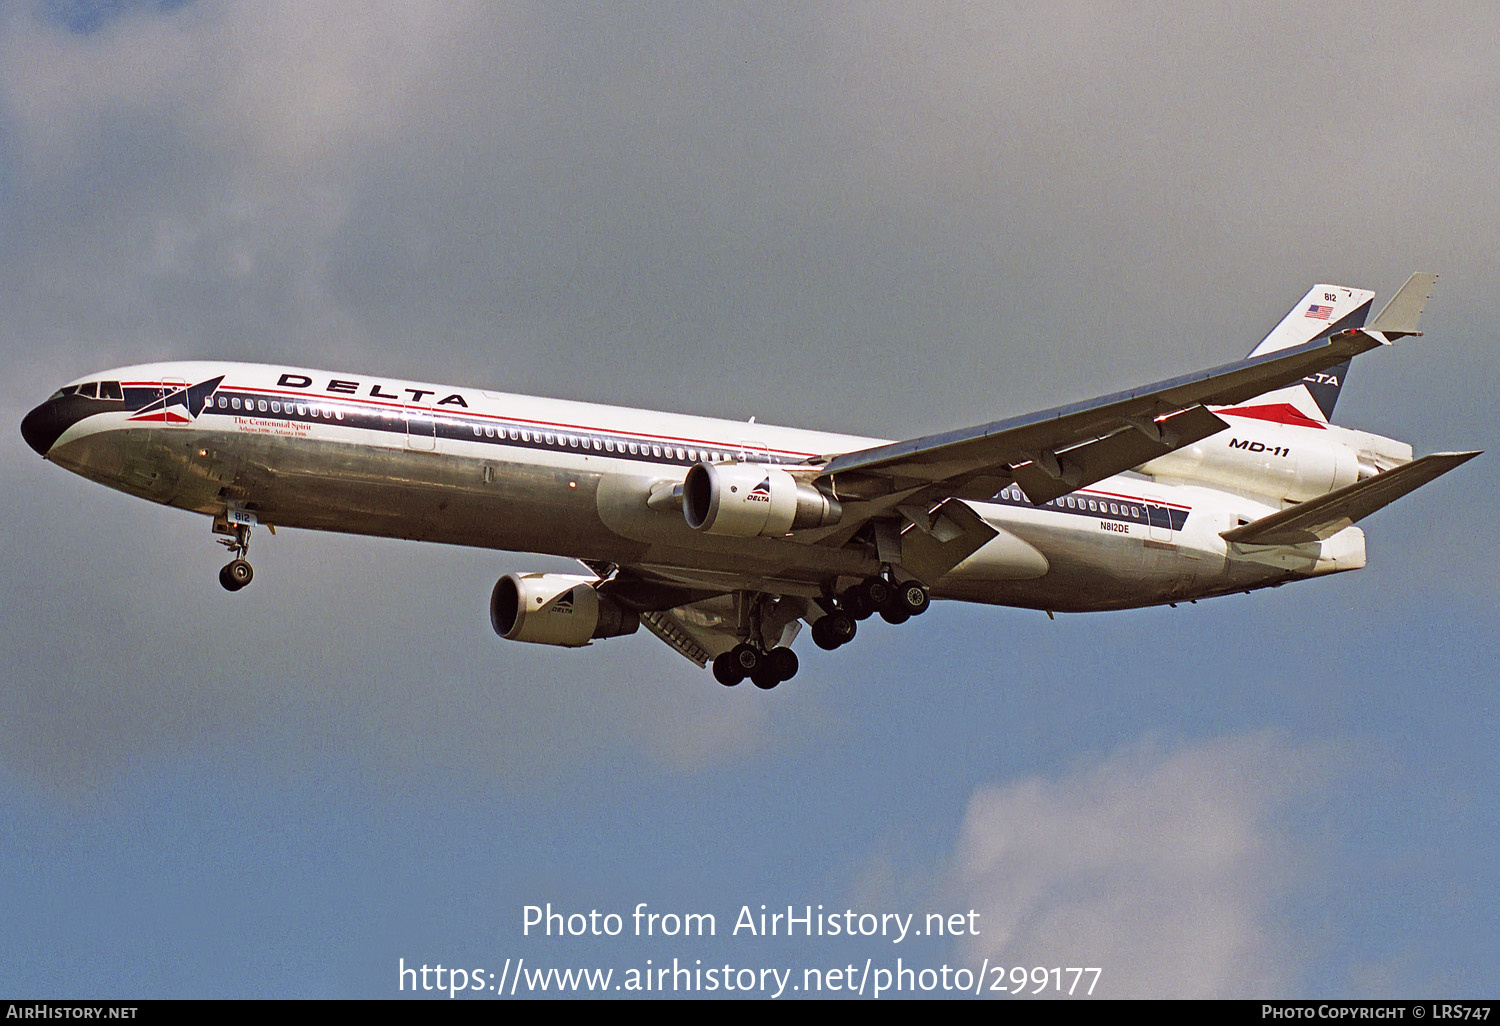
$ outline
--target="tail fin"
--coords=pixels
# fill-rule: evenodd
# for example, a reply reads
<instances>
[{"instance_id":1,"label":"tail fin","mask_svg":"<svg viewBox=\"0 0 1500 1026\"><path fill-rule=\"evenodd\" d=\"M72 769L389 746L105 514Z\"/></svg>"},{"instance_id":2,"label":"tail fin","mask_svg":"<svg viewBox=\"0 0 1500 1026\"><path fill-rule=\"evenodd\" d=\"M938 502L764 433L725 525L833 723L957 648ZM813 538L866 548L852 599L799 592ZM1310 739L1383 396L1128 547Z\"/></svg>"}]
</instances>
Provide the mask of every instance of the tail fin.
<instances>
[{"instance_id":1,"label":"tail fin","mask_svg":"<svg viewBox=\"0 0 1500 1026\"><path fill-rule=\"evenodd\" d=\"M1374 296L1373 291L1319 283L1313 287L1251 352L1251 356L1263 355L1314 341L1344 330L1363 327ZM1333 368L1305 378L1302 383L1268 393L1254 401L1257 406L1289 405L1311 420L1328 423L1350 366L1348 361Z\"/></svg>"}]
</instances>

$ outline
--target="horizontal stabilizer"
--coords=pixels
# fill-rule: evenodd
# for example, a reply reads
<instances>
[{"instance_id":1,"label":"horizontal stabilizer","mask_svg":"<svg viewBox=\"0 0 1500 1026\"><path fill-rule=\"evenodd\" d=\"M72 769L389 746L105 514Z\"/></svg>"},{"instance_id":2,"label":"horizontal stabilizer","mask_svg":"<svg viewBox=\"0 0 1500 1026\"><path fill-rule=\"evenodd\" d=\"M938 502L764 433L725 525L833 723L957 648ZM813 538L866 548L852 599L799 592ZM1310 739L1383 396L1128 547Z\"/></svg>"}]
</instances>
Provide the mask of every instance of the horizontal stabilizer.
<instances>
[{"instance_id":1,"label":"horizontal stabilizer","mask_svg":"<svg viewBox=\"0 0 1500 1026\"><path fill-rule=\"evenodd\" d=\"M1264 545L1294 545L1328 538L1408 493L1475 457L1478 452L1432 454L1250 523L1222 533L1222 537L1233 543Z\"/></svg>"},{"instance_id":2,"label":"horizontal stabilizer","mask_svg":"<svg viewBox=\"0 0 1500 1026\"><path fill-rule=\"evenodd\" d=\"M1438 278L1436 274L1415 272L1368 326L1368 330L1379 332L1389 337L1420 334L1419 323L1422 312Z\"/></svg>"}]
</instances>

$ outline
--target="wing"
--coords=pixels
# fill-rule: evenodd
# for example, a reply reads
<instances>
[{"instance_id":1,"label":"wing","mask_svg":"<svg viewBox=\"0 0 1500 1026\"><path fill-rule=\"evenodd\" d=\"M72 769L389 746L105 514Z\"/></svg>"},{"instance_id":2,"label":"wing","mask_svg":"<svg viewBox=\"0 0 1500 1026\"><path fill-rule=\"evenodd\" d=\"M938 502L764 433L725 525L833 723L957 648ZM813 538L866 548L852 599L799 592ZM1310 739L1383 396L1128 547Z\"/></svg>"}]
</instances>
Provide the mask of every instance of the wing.
<instances>
[{"instance_id":1,"label":"wing","mask_svg":"<svg viewBox=\"0 0 1500 1026\"><path fill-rule=\"evenodd\" d=\"M817 477L839 498L874 498L896 492L915 490L972 499L989 498L1010 482L1018 483L1032 502L1040 504L1211 435L1229 426L1206 407L1233 405L1335 365L1387 342L1379 333L1356 328L1316 342L1113 395L969 428L880 446L834 457Z\"/></svg>"}]
</instances>

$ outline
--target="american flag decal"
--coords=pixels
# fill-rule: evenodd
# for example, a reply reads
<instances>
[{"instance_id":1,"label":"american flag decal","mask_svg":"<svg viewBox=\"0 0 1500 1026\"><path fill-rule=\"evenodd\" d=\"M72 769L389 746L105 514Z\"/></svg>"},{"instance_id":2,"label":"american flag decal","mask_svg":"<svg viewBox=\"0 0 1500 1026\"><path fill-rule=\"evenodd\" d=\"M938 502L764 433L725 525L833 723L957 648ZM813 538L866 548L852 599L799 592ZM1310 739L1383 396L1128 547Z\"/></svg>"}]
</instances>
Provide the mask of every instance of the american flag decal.
<instances>
[{"instance_id":1,"label":"american flag decal","mask_svg":"<svg viewBox=\"0 0 1500 1026\"><path fill-rule=\"evenodd\" d=\"M1311 304L1305 313L1304 317L1328 321L1333 311L1333 306L1315 304Z\"/></svg>"}]
</instances>

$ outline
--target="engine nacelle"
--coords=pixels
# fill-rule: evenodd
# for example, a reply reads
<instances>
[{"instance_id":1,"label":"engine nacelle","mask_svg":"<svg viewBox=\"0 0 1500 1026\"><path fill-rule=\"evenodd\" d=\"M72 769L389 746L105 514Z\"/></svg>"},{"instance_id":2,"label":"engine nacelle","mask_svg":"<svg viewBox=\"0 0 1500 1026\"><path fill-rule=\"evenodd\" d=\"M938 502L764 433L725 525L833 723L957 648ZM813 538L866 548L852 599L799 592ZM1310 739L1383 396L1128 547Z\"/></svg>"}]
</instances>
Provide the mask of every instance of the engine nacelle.
<instances>
[{"instance_id":1,"label":"engine nacelle","mask_svg":"<svg viewBox=\"0 0 1500 1026\"><path fill-rule=\"evenodd\" d=\"M573 647L588 645L592 639L633 634L639 627L639 615L598 593L592 578L557 574L507 574L497 582L490 600L490 617L496 633L509 640Z\"/></svg>"},{"instance_id":2,"label":"engine nacelle","mask_svg":"<svg viewBox=\"0 0 1500 1026\"><path fill-rule=\"evenodd\" d=\"M1260 425L1237 420L1230 429L1142 465L1140 470L1158 476L1213 485L1244 493L1299 502L1315 498L1360 479L1359 453L1337 437L1318 437L1323 434L1304 429L1289 430L1273 424Z\"/></svg>"},{"instance_id":3,"label":"engine nacelle","mask_svg":"<svg viewBox=\"0 0 1500 1026\"><path fill-rule=\"evenodd\" d=\"M826 495L810 484L800 482L786 471L760 464L715 464L699 463L688 470L683 487L683 512L689 527L709 534L733 537L781 537L794 530L834 525L842 518L842 507L838 500Z\"/></svg>"}]
</instances>

